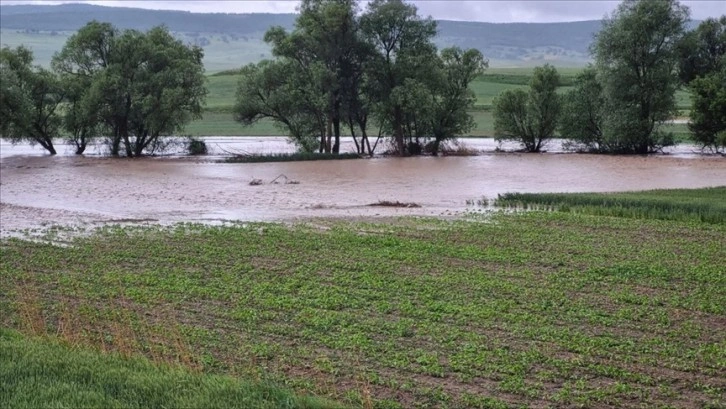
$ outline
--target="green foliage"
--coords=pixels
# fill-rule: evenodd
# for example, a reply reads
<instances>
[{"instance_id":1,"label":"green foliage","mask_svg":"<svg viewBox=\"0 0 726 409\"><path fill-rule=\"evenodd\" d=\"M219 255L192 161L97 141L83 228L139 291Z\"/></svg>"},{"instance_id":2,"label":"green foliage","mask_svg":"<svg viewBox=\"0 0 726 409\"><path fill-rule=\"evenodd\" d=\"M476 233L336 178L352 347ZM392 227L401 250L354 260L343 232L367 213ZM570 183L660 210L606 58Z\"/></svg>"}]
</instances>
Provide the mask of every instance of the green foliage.
<instances>
[{"instance_id":1,"label":"green foliage","mask_svg":"<svg viewBox=\"0 0 726 409\"><path fill-rule=\"evenodd\" d=\"M675 92L679 85L676 69L679 61L677 46L684 33L689 13L687 7L681 5L675 0L652 1L648 0L627 0L622 2L597 35L593 48L599 79L602 85L605 104L603 120L603 137L607 151L623 153L649 153L673 144L672 136L662 131L663 124L677 114Z\"/></svg>"},{"instance_id":2,"label":"green foliage","mask_svg":"<svg viewBox=\"0 0 726 409\"><path fill-rule=\"evenodd\" d=\"M243 67L239 83L234 113L235 120L248 127L261 120L272 119L278 127L285 130L290 139L302 152L313 152L316 148L316 137L325 126L326 99L318 93L310 92L313 85L322 82L323 78L316 78L304 75L289 61L266 61L257 64L253 64ZM322 74L322 70L317 70L317 74Z\"/></svg>"},{"instance_id":3,"label":"green foliage","mask_svg":"<svg viewBox=\"0 0 726 409\"><path fill-rule=\"evenodd\" d=\"M206 143L201 139L191 137L187 141L187 152L191 155L205 155L209 152Z\"/></svg>"},{"instance_id":4,"label":"green foliage","mask_svg":"<svg viewBox=\"0 0 726 409\"><path fill-rule=\"evenodd\" d=\"M603 150L603 126L604 102L601 85L597 78L595 67L589 67L575 78L574 88L564 95L563 100L562 113L560 119L560 135L568 141L569 149L593 151L597 152Z\"/></svg>"},{"instance_id":5,"label":"green foliage","mask_svg":"<svg viewBox=\"0 0 726 409\"><path fill-rule=\"evenodd\" d=\"M355 407L365 406L367 395L376 407L478 408L537 405L547 407L668 407L678 395L714 408L724 404L725 335L718 324L726 313L726 278L723 273L725 224L522 211L518 214L498 213L483 219L452 220L399 218L368 222L317 219L313 222L219 226L184 225L140 228L110 226L59 245L5 238L0 247L0 326L61 338L72 347L87 346L191 366L208 375L233 374L238 378L269 380L306 394L324 395ZM118 365L104 362L82 367L85 375L85 386L111 377ZM209 396L171 380L140 394ZM723 192L696 190L662 194L676 201L692 197L710 202L723 201ZM60 353L32 349L17 354L39 365L62 358ZM73 364L63 373L37 374L57 386L75 372ZM125 382L109 382L109 393L118 391ZM46 389L31 387L33 397ZM0 389L15 377L3 377ZM0 367L14 361L0 358ZM161 375L145 376L150 383ZM186 354L192 365L179 360Z\"/></svg>"},{"instance_id":6,"label":"green foliage","mask_svg":"<svg viewBox=\"0 0 726 409\"><path fill-rule=\"evenodd\" d=\"M719 19L709 18L701 22L696 29L688 32L681 41L678 47L680 59L680 66L679 73L681 81L685 84L689 84L696 78L705 76L720 69L723 65L723 59L726 54L726 16L721 16Z\"/></svg>"},{"instance_id":7,"label":"green foliage","mask_svg":"<svg viewBox=\"0 0 726 409\"><path fill-rule=\"evenodd\" d=\"M65 47L53 60L53 67L71 82L76 77L82 86L73 95L72 102L71 117L65 122L68 129L74 135L84 135L98 128L110 141L111 153L118 156L122 142L127 156L131 157L153 152L163 145L162 136L176 134L182 131L185 124L201 116L203 103L207 93L202 62L203 54L201 47L187 46L177 40L163 27L156 27L145 33L132 30L120 32L108 23L100 23L93 21L85 26L69 39Z\"/></svg>"},{"instance_id":8,"label":"green foliage","mask_svg":"<svg viewBox=\"0 0 726 409\"><path fill-rule=\"evenodd\" d=\"M406 142L412 143L416 137L422 134L417 122L421 120L414 112L405 112L404 106L416 106L417 102L414 98L420 95L421 87L428 83L426 76L432 72L437 59L433 39L436 34L436 22L430 18L424 19L418 16L416 7L401 0L375 0L368 3L366 10L360 19L362 33L367 42L374 48L375 52L371 57L367 72L370 83L370 91L376 104L375 110L379 124L384 125L393 137L394 147L399 155L407 154Z\"/></svg>"},{"instance_id":9,"label":"green foliage","mask_svg":"<svg viewBox=\"0 0 726 409\"><path fill-rule=\"evenodd\" d=\"M554 135L560 111L561 102L556 90L559 84L559 75L553 66L547 64L543 66L535 68L528 93L520 89L507 91L494 100L494 115L497 140L512 140L520 142L527 152L539 152Z\"/></svg>"},{"instance_id":10,"label":"green foliage","mask_svg":"<svg viewBox=\"0 0 726 409\"><path fill-rule=\"evenodd\" d=\"M432 95L433 111L428 117L431 124L431 134L434 138L433 142L432 153L437 154L441 143L467 133L471 131L475 126L473 118L469 113L476 101L476 96L470 87L473 82L488 67L488 62L478 50L471 49L464 51L456 47L443 49L440 55L441 67L438 72L439 75L431 86L433 91Z\"/></svg>"},{"instance_id":11,"label":"green foliage","mask_svg":"<svg viewBox=\"0 0 726 409\"><path fill-rule=\"evenodd\" d=\"M720 69L691 81L690 86L693 95L692 100L691 119L689 123L689 129L693 134L694 141L703 147L719 152L726 150L726 61Z\"/></svg>"},{"instance_id":12,"label":"green foliage","mask_svg":"<svg viewBox=\"0 0 726 409\"><path fill-rule=\"evenodd\" d=\"M569 212L574 212L606 216L704 222L709 223L726 224L726 187L717 187L697 190L688 189L674 190L658 190L642 192L608 193L597 194L587 193L509 193L499 196L496 202L496 206L535 209L551 209Z\"/></svg>"},{"instance_id":13,"label":"green foliage","mask_svg":"<svg viewBox=\"0 0 726 409\"><path fill-rule=\"evenodd\" d=\"M58 136L61 124L60 111L59 107L64 97L64 91L56 75L41 67L32 65L33 59L32 51L22 46L15 48L3 47L0 51L0 126L0 137L7 138L14 142L26 140L33 144L37 143L51 154L57 154L52 139Z\"/></svg>"},{"instance_id":14,"label":"green foliage","mask_svg":"<svg viewBox=\"0 0 726 409\"><path fill-rule=\"evenodd\" d=\"M313 398L294 396L291 392L271 385L241 381L237 378L192 373L188 370L167 366L156 366L144 359L123 357L116 354L103 354L90 350L66 346L54 339L45 340L23 336L7 329L0 329L0 377L3 381L0 391L0 406L16 408L71 407L76 408L130 408L153 407L186 408L331 408L340 406Z\"/></svg>"}]
</instances>

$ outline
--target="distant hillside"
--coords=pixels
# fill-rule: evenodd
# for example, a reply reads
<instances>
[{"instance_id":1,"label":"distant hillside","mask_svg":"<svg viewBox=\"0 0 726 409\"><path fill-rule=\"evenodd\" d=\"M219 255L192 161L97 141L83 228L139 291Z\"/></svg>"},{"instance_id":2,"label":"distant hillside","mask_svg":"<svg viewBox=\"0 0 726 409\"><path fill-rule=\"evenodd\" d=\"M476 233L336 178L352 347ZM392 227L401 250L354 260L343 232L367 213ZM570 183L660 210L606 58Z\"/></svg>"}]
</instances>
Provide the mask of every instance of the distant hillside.
<instances>
[{"instance_id":1,"label":"distant hillside","mask_svg":"<svg viewBox=\"0 0 726 409\"><path fill-rule=\"evenodd\" d=\"M61 48L67 37L91 20L107 21L118 27L144 30L163 24L185 41L205 47L205 63L209 72L233 68L269 57L269 47L261 41L264 33L270 26L279 25L289 29L293 27L296 14L248 14L200 13L108 7L83 4L60 5L0 5L0 27L2 31L1 44L12 46L25 44L33 49L39 64L47 65L53 53ZM537 24L519 23L499 24L475 22L444 21L439 21L439 34L436 41L439 46L456 45L465 48L478 48L490 61L492 66L529 66L550 62L558 65L581 66L589 61L588 48L593 36L600 29L601 21Z\"/></svg>"},{"instance_id":2,"label":"distant hillside","mask_svg":"<svg viewBox=\"0 0 726 409\"><path fill-rule=\"evenodd\" d=\"M235 14L213 13L192 13L184 11L152 10L133 8L109 7L84 4L65 4L61 5L26 5L0 6L0 26L4 29L26 29L48 31L75 31L91 20L110 22L116 26L122 28L145 30L158 25L166 25L171 31L184 32L200 32L230 34L243 34L264 33L270 26L279 25L289 28L293 26L296 14Z\"/></svg>"}]
</instances>

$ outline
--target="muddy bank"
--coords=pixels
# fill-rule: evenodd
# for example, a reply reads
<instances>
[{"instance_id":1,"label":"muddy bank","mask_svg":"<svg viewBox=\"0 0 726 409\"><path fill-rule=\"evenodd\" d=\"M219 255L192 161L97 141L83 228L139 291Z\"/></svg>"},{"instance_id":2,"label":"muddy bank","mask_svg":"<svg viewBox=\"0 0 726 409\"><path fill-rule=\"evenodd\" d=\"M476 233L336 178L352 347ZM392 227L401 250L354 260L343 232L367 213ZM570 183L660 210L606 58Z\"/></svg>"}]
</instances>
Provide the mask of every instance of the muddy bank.
<instances>
[{"instance_id":1,"label":"muddy bank","mask_svg":"<svg viewBox=\"0 0 726 409\"><path fill-rule=\"evenodd\" d=\"M182 159L145 158L132 160L85 156L8 155L6 150L0 158L0 226L4 235L13 230L42 227L53 224L72 225L131 221L170 223L179 221L208 222L231 220L286 220L314 217L355 217L413 215L435 216L459 214L468 210L467 202L507 192L540 192L613 191L667 188L692 188L726 184L726 159L719 156L675 155L621 157L572 154L488 154L470 157L381 158L340 161L230 164ZM390 207L366 206L383 201L414 203L421 207ZM282 174L299 184L268 183ZM253 178L263 182L259 185L250 185Z\"/></svg>"}]
</instances>

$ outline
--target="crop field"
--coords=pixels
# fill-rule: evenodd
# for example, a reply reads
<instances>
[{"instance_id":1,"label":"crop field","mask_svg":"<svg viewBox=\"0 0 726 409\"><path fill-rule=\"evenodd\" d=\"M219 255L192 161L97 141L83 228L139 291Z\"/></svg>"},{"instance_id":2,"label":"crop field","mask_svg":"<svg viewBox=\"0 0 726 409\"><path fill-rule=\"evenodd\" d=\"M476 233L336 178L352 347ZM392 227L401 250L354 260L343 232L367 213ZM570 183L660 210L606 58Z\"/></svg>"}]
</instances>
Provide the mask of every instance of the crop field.
<instances>
[{"instance_id":1,"label":"crop field","mask_svg":"<svg viewBox=\"0 0 726 409\"><path fill-rule=\"evenodd\" d=\"M78 347L136 357L206 375L233 376L337 401L344 406L387 408L627 407L697 408L726 406L726 273L726 224L687 220L655 220L648 213L632 217L539 211L475 215L457 220L401 218L372 221L313 220L291 224L240 224L216 227L184 224L172 227L107 227L91 234L64 236L62 229L37 242L6 238L0 244L0 326L21 332L27 338L2 340L0 356L27 360L16 349L40 336L67 346L73 360ZM686 193L663 192L659 195L681 202ZM163 378L171 390L185 384L175 378ZM723 201L723 190L701 194ZM0 402L7 402L9 390L0 388ZM3 358L2 371L14 367Z\"/></svg>"}]
</instances>

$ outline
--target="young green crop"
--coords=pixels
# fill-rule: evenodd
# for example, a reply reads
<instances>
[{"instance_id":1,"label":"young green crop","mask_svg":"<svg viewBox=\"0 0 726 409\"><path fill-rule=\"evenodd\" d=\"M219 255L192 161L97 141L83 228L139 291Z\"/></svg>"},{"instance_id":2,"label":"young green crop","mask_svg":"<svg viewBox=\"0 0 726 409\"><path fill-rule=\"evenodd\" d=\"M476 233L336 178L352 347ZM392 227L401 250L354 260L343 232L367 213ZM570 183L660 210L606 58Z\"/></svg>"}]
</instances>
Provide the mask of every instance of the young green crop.
<instances>
[{"instance_id":1,"label":"young green crop","mask_svg":"<svg viewBox=\"0 0 726 409\"><path fill-rule=\"evenodd\" d=\"M29 334L57 336L69 343L138 356L214 374L228 374L282 384L299 392L324 396L352 406L401 407L490 407L535 406L699 407L723 405L726 391L726 336L721 329L726 312L725 244L726 225L564 213L526 212L471 220L391 219L372 222L320 221L291 225L251 224L228 227L181 225L171 228L106 228L92 236L73 239L69 248L8 238L0 248L0 324Z\"/></svg>"}]
</instances>

